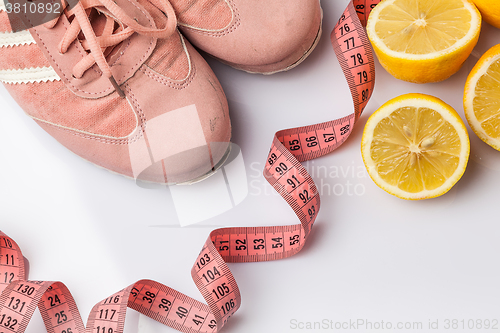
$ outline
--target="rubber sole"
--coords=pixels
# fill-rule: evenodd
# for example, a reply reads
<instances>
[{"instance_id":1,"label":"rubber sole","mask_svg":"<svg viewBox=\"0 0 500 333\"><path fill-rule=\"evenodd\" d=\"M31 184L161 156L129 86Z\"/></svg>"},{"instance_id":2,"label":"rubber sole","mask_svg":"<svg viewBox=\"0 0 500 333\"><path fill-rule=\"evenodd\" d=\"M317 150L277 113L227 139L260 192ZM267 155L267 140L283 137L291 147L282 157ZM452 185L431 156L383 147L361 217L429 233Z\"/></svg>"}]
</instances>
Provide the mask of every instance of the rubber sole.
<instances>
[{"instance_id":1,"label":"rubber sole","mask_svg":"<svg viewBox=\"0 0 500 333\"><path fill-rule=\"evenodd\" d=\"M208 172L206 174L194 179L189 181L172 184L164 184L167 185L190 185L201 182L202 181L210 177L216 173L224 164L227 160L230 154L231 150L231 143L229 143L228 148L223 156L219 162Z\"/></svg>"},{"instance_id":2,"label":"rubber sole","mask_svg":"<svg viewBox=\"0 0 500 333\"><path fill-rule=\"evenodd\" d=\"M69 153L70 152L84 161L98 168L106 171L115 175L121 176L127 179L147 184L162 185L170 186L175 185L191 185L202 181L210 177L216 173L223 165L227 160L230 154L231 150L231 142L229 141L228 148L219 162L209 171L205 174L191 180L183 182L175 183L161 183L143 180L137 179L124 174L119 173L106 168L92 162L75 153L68 149Z\"/></svg>"}]
</instances>

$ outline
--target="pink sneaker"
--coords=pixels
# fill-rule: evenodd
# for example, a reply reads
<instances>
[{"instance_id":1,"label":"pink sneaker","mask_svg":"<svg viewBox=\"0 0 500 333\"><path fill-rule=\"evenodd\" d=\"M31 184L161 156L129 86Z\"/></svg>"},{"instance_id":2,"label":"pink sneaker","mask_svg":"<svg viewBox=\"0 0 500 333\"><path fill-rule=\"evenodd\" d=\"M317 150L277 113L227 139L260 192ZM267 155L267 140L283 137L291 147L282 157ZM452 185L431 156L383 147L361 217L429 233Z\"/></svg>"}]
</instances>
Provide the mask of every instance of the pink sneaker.
<instances>
[{"instance_id":1,"label":"pink sneaker","mask_svg":"<svg viewBox=\"0 0 500 333\"><path fill-rule=\"evenodd\" d=\"M75 7L49 23L32 28L28 31L12 32L6 12L0 11L0 80L24 111L46 131L70 150L89 161L116 173L147 181L170 184L196 181L212 173L224 160L228 153L231 129L226 98L217 79L205 61L179 33L173 9L165 0L81 0Z\"/></svg>"},{"instance_id":2,"label":"pink sneaker","mask_svg":"<svg viewBox=\"0 0 500 333\"><path fill-rule=\"evenodd\" d=\"M270 74L291 69L301 63L312 51L319 40L321 32L322 11L318 0L275 0L271 1L249 0L169 0L176 12L181 31L195 46L224 62L234 67L248 72Z\"/></svg>"}]
</instances>

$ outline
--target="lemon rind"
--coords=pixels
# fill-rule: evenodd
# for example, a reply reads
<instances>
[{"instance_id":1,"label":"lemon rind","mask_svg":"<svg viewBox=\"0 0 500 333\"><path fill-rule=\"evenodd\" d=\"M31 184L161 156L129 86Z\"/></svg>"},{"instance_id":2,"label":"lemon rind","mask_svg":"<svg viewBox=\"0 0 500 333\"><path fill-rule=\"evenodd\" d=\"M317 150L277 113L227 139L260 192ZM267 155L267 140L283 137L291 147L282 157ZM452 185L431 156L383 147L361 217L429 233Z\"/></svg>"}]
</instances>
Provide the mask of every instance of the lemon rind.
<instances>
[{"instance_id":1,"label":"lemon rind","mask_svg":"<svg viewBox=\"0 0 500 333\"><path fill-rule=\"evenodd\" d=\"M475 88L479 79L486 74L492 63L500 59L500 53L490 55L488 51L477 63L468 76L465 87L464 98L464 106L465 116L469 125L474 132L481 140L495 149L500 151L500 139L496 139L488 135L481 125L481 124L476 117L474 112L473 101L475 94ZM498 52L500 52L500 48L498 48Z\"/></svg>"}]
</instances>

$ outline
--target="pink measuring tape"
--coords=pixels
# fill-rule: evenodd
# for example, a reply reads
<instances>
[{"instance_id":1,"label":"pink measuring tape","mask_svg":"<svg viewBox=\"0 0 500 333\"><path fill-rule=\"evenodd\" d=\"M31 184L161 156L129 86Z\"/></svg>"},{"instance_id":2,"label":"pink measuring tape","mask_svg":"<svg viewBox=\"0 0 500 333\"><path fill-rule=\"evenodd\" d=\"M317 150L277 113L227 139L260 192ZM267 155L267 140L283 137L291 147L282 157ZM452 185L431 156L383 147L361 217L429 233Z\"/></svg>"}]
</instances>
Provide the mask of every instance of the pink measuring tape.
<instances>
[{"instance_id":1,"label":"pink measuring tape","mask_svg":"<svg viewBox=\"0 0 500 333\"><path fill-rule=\"evenodd\" d=\"M241 297L237 284L226 263L267 261L290 257L302 249L312 228L320 208L320 198L313 180L301 163L330 153L342 144L347 138L372 95L375 77L374 62L371 47L363 27L371 10L381 0L352 0L331 33L331 41L350 88L354 104L354 112L349 116L324 123L279 131L275 135L264 170L264 176L274 188L287 202L300 220L300 224L287 226L223 228L212 231L201 251L191 271L193 280L208 304L202 303L155 281L141 280L121 290L96 304L91 311L85 326L70 291L60 282L27 280L22 252L14 240L0 232L0 333L23 333L38 306L48 333L123 333L127 306L151 318L182 332L218 332L241 305Z\"/></svg>"}]
</instances>

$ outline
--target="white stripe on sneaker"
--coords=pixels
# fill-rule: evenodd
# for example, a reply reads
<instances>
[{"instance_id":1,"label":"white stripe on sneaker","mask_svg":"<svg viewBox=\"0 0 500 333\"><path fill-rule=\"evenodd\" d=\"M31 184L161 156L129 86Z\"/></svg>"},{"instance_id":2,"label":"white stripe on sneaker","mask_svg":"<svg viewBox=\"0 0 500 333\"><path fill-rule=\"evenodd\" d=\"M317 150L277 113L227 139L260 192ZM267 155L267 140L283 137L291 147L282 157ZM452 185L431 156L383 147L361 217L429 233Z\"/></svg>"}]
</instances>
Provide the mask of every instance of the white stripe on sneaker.
<instances>
[{"instance_id":1,"label":"white stripe on sneaker","mask_svg":"<svg viewBox=\"0 0 500 333\"><path fill-rule=\"evenodd\" d=\"M24 31L14 32L0 32L0 47L16 46L23 45L27 45L35 43L35 41L32 37L29 31L25 30Z\"/></svg>"},{"instance_id":2,"label":"white stripe on sneaker","mask_svg":"<svg viewBox=\"0 0 500 333\"><path fill-rule=\"evenodd\" d=\"M41 68L29 68L13 70L12 69L4 70L0 70L0 81L7 84L33 83L37 82L58 81L61 79L57 74L52 67L43 67Z\"/></svg>"}]
</instances>

